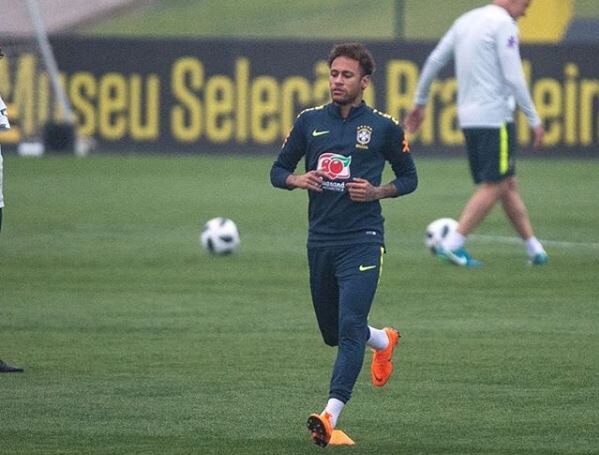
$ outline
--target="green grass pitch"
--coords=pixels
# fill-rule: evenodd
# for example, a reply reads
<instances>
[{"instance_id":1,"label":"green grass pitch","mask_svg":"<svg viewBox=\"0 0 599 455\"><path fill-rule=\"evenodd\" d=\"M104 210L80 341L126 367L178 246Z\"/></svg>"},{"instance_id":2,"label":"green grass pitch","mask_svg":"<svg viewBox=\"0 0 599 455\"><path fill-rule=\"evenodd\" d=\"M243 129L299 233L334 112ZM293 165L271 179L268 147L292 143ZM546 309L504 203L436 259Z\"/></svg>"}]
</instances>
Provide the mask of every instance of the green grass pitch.
<instances>
[{"instance_id":1,"label":"green grass pitch","mask_svg":"<svg viewBox=\"0 0 599 455\"><path fill-rule=\"evenodd\" d=\"M39 160L5 157L5 210L0 245L0 357L27 369L23 375L0 375L0 452L20 454L121 454L144 453L251 454L316 454L304 426L305 418L325 404L334 350L325 346L319 336L310 303L304 243L306 234L306 194L300 191L287 192L271 188L268 177L272 157L208 156L197 157L93 156L86 159L51 156ZM523 249L497 208L469 244L472 252L486 264L481 270L465 270L437 262L423 247L425 224L442 216L456 217L472 189L464 160L416 159L421 179L417 193L403 199L384 201L388 252L370 323L377 325L396 324L403 333L395 375L385 388L374 390L368 379L369 352L353 396L338 425L359 444L354 448L326 448L335 453L390 454L592 454L599 449L599 207L597 180L599 161L520 160L521 189L540 239L545 240L551 263L543 268L528 267ZM213 216L228 216L238 223L243 241L239 252L229 257L211 257L199 248L198 235L202 223Z\"/></svg>"}]
</instances>

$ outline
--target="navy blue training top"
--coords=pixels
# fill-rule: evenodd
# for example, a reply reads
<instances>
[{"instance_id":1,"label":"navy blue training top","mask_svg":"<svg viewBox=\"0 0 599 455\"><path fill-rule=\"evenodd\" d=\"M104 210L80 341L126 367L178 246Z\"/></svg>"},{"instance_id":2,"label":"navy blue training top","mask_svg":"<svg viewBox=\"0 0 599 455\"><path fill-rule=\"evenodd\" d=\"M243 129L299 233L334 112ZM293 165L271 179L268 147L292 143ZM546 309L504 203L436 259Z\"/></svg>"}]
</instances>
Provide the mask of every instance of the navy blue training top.
<instances>
[{"instance_id":1,"label":"navy blue training top","mask_svg":"<svg viewBox=\"0 0 599 455\"><path fill-rule=\"evenodd\" d=\"M389 162L396 177L392 182L396 189L396 196L408 194L415 190L418 182L416 169L405 140L403 129L395 119L364 104L351 108L348 118L342 118L338 104L329 104L306 110L299 114L292 129L271 169L270 176L273 186L287 190L286 178L294 172L299 161L305 156L305 171L320 169L327 173L322 185L323 192L309 191L308 215L309 219L308 247L369 243L384 244L383 218L380 201L356 202L351 200L344 184L356 177L366 179L374 186L380 186L385 162Z\"/></svg>"}]
</instances>

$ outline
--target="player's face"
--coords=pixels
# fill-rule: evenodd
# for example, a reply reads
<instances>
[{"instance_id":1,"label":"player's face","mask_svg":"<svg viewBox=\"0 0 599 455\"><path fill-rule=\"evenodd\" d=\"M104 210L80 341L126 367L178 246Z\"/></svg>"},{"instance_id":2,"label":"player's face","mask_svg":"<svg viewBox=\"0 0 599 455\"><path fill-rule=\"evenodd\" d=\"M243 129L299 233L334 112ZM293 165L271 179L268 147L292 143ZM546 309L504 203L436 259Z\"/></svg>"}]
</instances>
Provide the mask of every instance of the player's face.
<instances>
[{"instance_id":1,"label":"player's face","mask_svg":"<svg viewBox=\"0 0 599 455\"><path fill-rule=\"evenodd\" d=\"M363 90L367 87L369 80L369 76L362 75L358 61L346 57L340 56L333 61L330 68L329 77L329 85L332 101L342 105L355 104L361 101Z\"/></svg>"},{"instance_id":2,"label":"player's face","mask_svg":"<svg viewBox=\"0 0 599 455\"><path fill-rule=\"evenodd\" d=\"M511 16L516 19L525 15L526 11L532 2L532 0L512 0L511 4L510 13Z\"/></svg>"}]
</instances>

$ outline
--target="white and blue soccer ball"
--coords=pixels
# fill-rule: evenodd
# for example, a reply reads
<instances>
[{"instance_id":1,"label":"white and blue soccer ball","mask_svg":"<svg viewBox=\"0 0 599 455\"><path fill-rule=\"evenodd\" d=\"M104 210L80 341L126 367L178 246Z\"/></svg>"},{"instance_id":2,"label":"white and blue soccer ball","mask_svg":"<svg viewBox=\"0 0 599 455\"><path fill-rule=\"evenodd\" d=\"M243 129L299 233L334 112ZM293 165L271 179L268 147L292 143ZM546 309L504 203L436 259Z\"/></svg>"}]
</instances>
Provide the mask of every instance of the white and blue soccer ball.
<instances>
[{"instance_id":1,"label":"white and blue soccer ball","mask_svg":"<svg viewBox=\"0 0 599 455\"><path fill-rule=\"evenodd\" d=\"M445 238L452 232L456 231L458 226L458 222L451 218L441 218L433 221L426 227L425 236L425 244L427 248L432 254L436 254L436 247L442 244Z\"/></svg>"},{"instance_id":2,"label":"white and blue soccer ball","mask_svg":"<svg viewBox=\"0 0 599 455\"><path fill-rule=\"evenodd\" d=\"M238 229L236 224L230 219L222 217L216 217L206 222L201 231L200 240L202 247L210 253L216 255L225 255L233 253L240 246L240 238Z\"/></svg>"}]
</instances>

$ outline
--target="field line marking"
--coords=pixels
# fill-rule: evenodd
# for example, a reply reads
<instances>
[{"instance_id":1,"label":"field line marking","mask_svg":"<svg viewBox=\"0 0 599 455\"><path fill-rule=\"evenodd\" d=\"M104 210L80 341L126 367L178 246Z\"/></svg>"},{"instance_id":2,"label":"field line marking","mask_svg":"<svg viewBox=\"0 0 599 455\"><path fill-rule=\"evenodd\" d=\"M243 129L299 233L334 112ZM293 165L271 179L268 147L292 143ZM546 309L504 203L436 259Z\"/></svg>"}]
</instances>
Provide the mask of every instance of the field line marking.
<instances>
[{"instance_id":1,"label":"field line marking","mask_svg":"<svg viewBox=\"0 0 599 455\"><path fill-rule=\"evenodd\" d=\"M599 249L599 242L581 242L563 241L545 240L539 239L543 245L558 247L571 248L575 247L584 248ZM521 244L523 240L518 237L499 236L487 235L478 235L474 234L469 237L474 240L480 240L489 242L493 242L511 244Z\"/></svg>"}]
</instances>

